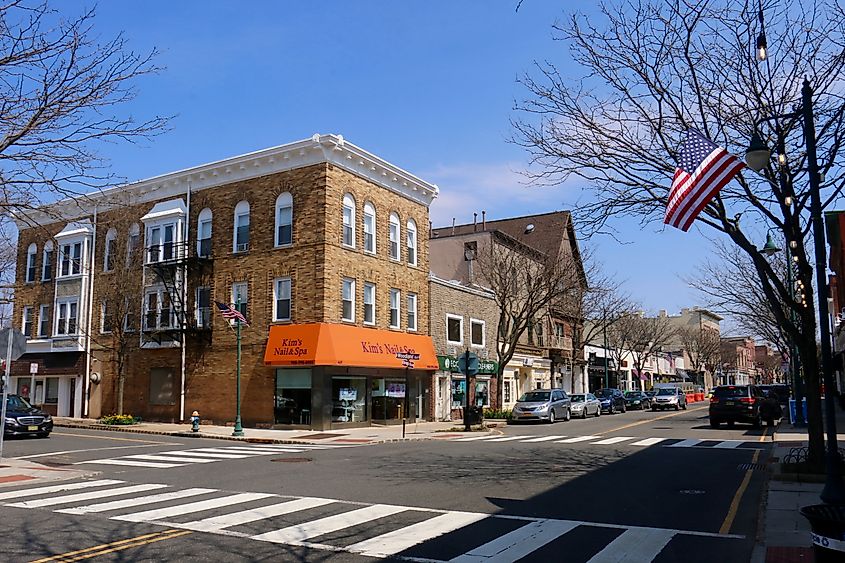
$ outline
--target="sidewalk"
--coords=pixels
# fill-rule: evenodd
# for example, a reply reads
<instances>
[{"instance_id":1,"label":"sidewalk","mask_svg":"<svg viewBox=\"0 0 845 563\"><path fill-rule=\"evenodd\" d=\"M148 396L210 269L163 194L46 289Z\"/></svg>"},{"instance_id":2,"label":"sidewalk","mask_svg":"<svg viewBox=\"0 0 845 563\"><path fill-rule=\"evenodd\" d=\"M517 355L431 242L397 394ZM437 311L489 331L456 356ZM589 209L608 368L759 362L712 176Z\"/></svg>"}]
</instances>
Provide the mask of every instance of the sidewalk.
<instances>
[{"instance_id":1,"label":"sidewalk","mask_svg":"<svg viewBox=\"0 0 845 563\"><path fill-rule=\"evenodd\" d=\"M824 485L824 477L787 475L781 472L781 463L792 448L808 446L808 438L806 427L795 427L787 420L782 420L772 437L774 443L766 488L762 501L757 541L752 557L752 563L810 563L814 561L809 523L799 512L801 507L822 503L820 495ZM837 435L840 448L845 447L845 434L838 434L845 429L845 412L837 406L836 413Z\"/></svg>"},{"instance_id":2,"label":"sidewalk","mask_svg":"<svg viewBox=\"0 0 845 563\"><path fill-rule=\"evenodd\" d=\"M463 424L459 422L423 422L406 424L403 437L403 425L375 426L326 431L306 430L282 430L243 428L244 437L232 437L233 426L200 425L200 432L192 432L190 424L142 422L134 425L124 426L103 425L95 420L54 417L54 427L91 429L197 438L195 437L239 441L286 444L369 444L404 441L446 439L478 434L478 431L470 434L462 432ZM493 427L496 422L491 422L489 433L498 431Z\"/></svg>"},{"instance_id":3,"label":"sidewalk","mask_svg":"<svg viewBox=\"0 0 845 563\"><path fill-rule=\"evenodd\" d=\"M0 492L4 485L15 485L23 482L36 483L82 478L95 473L95 471L52 467L30 461L4 457L0 462Z\"/></svg>"}]
</instances>

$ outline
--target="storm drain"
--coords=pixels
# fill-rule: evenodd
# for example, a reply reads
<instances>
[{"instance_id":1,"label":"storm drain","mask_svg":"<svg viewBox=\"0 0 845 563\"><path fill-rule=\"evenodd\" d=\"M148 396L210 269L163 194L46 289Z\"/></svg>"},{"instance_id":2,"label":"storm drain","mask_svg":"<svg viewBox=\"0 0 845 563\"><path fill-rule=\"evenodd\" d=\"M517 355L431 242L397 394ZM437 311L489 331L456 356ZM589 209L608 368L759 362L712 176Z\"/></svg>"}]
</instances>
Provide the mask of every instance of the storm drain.
<instances>
[{"instance_id":1,"label":"storm drain","mask_svg":"<svg viewBox=\"0 0 845 563\"><path fill-rule=\"evenodd\" d=\"M743 463L738 465L737 469L743 471L750 470L754 471L759 470L764 470L766 467L766 465L762 463Z\"/></svg>"},{"instance_id":2,"label":"storm drain","mask_svg":"<svg viewBox=\"0 0 845 563\"><path fill-rule=\"evenodd\" d=\"M300 463L311 462L312 460L311 458L301 457L292 457L288 458L282 458L272 459L271 462L284 463Z\"/></svg>"}]
</instances>

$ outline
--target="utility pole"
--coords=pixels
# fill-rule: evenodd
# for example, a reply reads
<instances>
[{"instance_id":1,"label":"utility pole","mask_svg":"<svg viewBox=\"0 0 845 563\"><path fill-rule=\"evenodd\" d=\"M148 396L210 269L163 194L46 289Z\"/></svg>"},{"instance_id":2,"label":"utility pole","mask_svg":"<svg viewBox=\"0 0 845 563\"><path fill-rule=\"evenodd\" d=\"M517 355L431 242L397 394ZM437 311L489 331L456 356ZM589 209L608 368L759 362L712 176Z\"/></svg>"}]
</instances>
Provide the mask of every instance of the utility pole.
<instances>
[{"instance_id":1,"label":"utility pole","mask_svg":"<svg viewBox=\"0 0 845 563\"><path fill-rule=\"evenodd\" d=\"M237 342L236 369L236 414L235 425L231 436L240 437L244 435L241 418L241 399L240 395L241 371L241 321L238 317L236 320L236 338ZM240 312L241 299L239 294L236 304L236 309Z\"/></svg>"}]
</instances>

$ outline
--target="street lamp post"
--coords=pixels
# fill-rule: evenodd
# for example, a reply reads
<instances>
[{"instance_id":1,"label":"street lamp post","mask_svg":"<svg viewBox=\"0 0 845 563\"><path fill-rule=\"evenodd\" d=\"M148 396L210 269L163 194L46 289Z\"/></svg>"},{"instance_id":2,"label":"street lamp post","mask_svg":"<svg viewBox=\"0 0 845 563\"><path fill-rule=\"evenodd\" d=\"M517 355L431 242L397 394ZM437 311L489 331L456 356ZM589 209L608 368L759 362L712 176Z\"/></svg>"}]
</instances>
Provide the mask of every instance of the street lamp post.
<instances>
[{"instance_id":1,"label":"street lamp post","mask_svg":"<svg viewBox=\"0 0 845 563\"><path fill-rule=\"evenodd\" d=\"M240 387L241 381L241 320L236 318L236 336L237 342L236 373L236 414L235 425L231 436L238 437L244 436L241 418L241 391ZM239 295L237 301L236 308L240 311L241 301Z\"/></svg>"}]
</instances>

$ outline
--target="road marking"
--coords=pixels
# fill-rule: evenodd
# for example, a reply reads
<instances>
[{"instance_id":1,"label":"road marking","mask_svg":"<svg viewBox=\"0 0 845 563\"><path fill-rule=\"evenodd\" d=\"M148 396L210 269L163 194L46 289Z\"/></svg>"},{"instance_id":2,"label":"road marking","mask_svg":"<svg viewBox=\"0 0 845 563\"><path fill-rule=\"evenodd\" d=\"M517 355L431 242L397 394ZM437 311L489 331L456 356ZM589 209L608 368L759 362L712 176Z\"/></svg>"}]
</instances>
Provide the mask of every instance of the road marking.
<instances>
[{"instance_id":1,"label":"road marking","mask_svg":"<svg viewBox=\"0 0 845 563\"><path fill-rule=\"evenodd\" d=\"M165 455L166 451L159 455L154 454L146 455L138 455L128 456L121 459L132 460L160 461L171 462L196 463L211 463L216 460L210 459L205 459L184 457Z\"/></svg>"},{"instance_id":2,"label":"road marking","mask_svg":"<svg viewBox=\"0 0 845 563\"><path fill-rule=\"evenodd\" d=\"M666 440L666 438L647 438L642 440L635 442L629 445L636 446L651 446Z\"/></svg>"},{"instance_id":3,"label":"road marking","mask_svg":"<svg viewBox=\"0 0 845 563\"><path fill-rule=\"evenodd\" d=\"M653 561L675 535L674 531L655 529L628 529L590 559L587 563L614 563L629 562L636 563L646 561Z\"/></svg>"},{"instance_id":4,"label":"road marking","mask_svg":"<svg viewBox=\"0 0 845 563\"><path fill-rule=\"evenodd\" d=\"M120 516L113 516L109 519L133 522L151 522L173 516L185 514L248 502L274 496L275 495L264 493L242 493L231 495L224 497L147 511Z\"/></svg>"},{"instance_id":5,"label":"road marking","mask_svg":"<svg viewBox=\"0 0 845 563\"><path fill-rule=\"evenodd\" d=\"M660 420L676 416L709 408L710 407L704 406L702 407L694 408L683 411L674 412L670 414L648 419L632 423L598 433L602 435L622 430L644 424L648 424L658 420Z\"/></svg>"},{"instance_id":6,"label":"road marking","mask_svg":"<svg viewBox=\"0 0 845 563\"><path fill-rule=\"evenodd\" d=\"M371 557L386 558L419 544L486 518L491 515L485 514L454 511L384 534L347 546L345 551Z\"/></svg>"},{"instance_id":7,"label":"road marking","mask_svg":"<svg viewBox=\"0 0 845 563\"><path fill-rule=\"evenodd\" d=\"M667 446L668 447L679 448L692 447L704 441L705 440L699 439L687 439Z\"/></svg>"},{"instance_id":8,"label":"road marking","mask_svg":"<svg viewBox=\"0 0 845 563\"><path fill-rule=\"evenodd\" d=\"M302 498L262 507L184 523L158 522L162 524L197 531L213 533L231 526L244 524L264 519L327 505L336 502L330 499L312 498Z\"/></svg>"},{"instance_id":9,"label":"road marking","mask_svg":"<svg viewBox=\"0 0 845 563\"><path fill-rule=\"evenodd\" d=\"M204 494L217 492L217 489L193 488L178 491L174 491L153 495L138 497L130 499L119 500L66 509L56 510L56 512L70 514L82 514L103 512L138 506L179 499Z\"/></svg>"},{"instance_id":10,"label":"road marking","mask_svg":"<svg viewBox=\"0 0 845 563\"><path fill-rule=\"evenodd\" d=\"M124 483L124 481L118 480L107 480L85 481L81 482L41 487L0 493L0 500L11 499L65 491L74 490L118 484Z\"/></svg>"},{"instance_id":11,"label":"road marking","mask_svg":"<svg viewBox=\"0 0 845 563\"><path fill-rule=\"evenodd\" d=\"M522 558L580 525L579 522L560 520L545 520L528 524L493 540L451 560L450 563L509 563Z\"/></svg>"},{"instance_id":12,"label":"road marking","mask_svg":"<svg viewBox=\"0 0 845 563\"><path fill-rule=\"evenodd\" d=\"M486 435L476 436L461 438L453 441L461 442L465 442L481 440L485 440L495 438L499 436L498 434L490 434Z\"/></svg>"},{"instance_id":13,"label":"road marking","mask_svg":"<svg viewBox=\"0 0 845 563\"><path fill-rule=\"evenodd\" d=\"M117 446L101 448L95 448L50 452L24 456L20 456L13 459L31 459L50 456L55 456L75 453L79 453L119 449L142 448L152 447L158 444L177 445L181 444L174 444L163 442L153 442L145 445L121 446Z\"/></svg>"},{"instance_id":14,"label":"road marking","mask_svg":"<svg viewBox=\"0 0 845 563\"><path fill-rule=\"evenodd\" d=\"M408 510L406 507L376 504L347 512L291 526L281 529L253 536L250 538L255 540L292 545L298 545L311 538L334 532L378 519L393 515Z\"/></svg>"},{"instance_id":15,"label":"road marking","mask_svg":"<svg viewBox=\"0 0 845 563\"><path fill-rule=\"evenodd\" d=\"M165 442L139 439L115 437L83 434L79 434L56 432L52 432L52 435L71 436L79 438L80 437L95 439L109 440L118 441L137 442L151 444L157 444L180 445L170 442Z\"/></svg>"},{"instance_id":16,"label":"road marking","mask_svg":"<svg viewBox=\"0 0 845 563\"><path fill-rule=\"evenodd\" d=\"M760 437L759 442L764 442L767 437L767 434L768 428L764 428L763 430L763 434Z\"/></svg>"},{"instance_id":17,"label":"road marking","mask_svg":"<svg viewBox=\"0 0 845 563\"><path fill-rule=\"evenodd\" d=\"M630 440L636 439L636 437L631 437L621 436L619 437L613 437L593 442L594 445L609 445Z\"/></svg>"},{"instance_id":18,"label":"road marking","mask_svg":"<svg viewBox=\"0 0 845 563\"><path fill-rule=\"evenodd\" d=\"M736 448L746 442L742 440L724 440L713 446L713 448L722 449L731 449Z\"/></svg>"},{"instance_id":19,"label":"road marking","mask_svg":"<svg viewBox=\"0 0 845 563\"><path fill-rule=\"evenodd\" d=\"M595 435L593 436L582 436L570 438L565 439L554 442L556 443L574 443L586 441L593 440L601 438L601 435Z\"/></svg>"},{"instance_id":20,"label":"road marking","mask_svg":"<svg viewBox=\"0 0 845 563\"><path fill-rule=\"evenodd\" d=\"M170 530L148 534L124 540L109 543L45 558L33 561L32 563L49 563L53 562L62 563L69 563L100 556L115 552L120 551L190 534L190 531Z\"/></svg>"},{"instance_id":21,"label":"road marking","mask_svg":"<svg viewBox=\"0 0 845 563\"><path fill-rule=\"evenodd\" d=\"M230 452L234 454L245 454L251 456L272 455L278 452L277 450L270 451L266 450L261 450L245 448L226 448L225 451ZM298 452L305 451L303 450L293 450Z\"/></svg>"},{"instance_id":22,"label":"road marking","mask_svg":"<svg viewBox=\"0 0 845 563\"><path fill-rule=\"evenodd\" d=\"M548 441L557 439L566 438L565 435L554 436L556 435L551 435L547 436L525 440L524 439L524 443L534 443Z\"/></svg>"},{"instance_id":23,"label":"road marking","mask_svg":"<svg viewBox=\"0 0 845 563\"><path fill-rule=\"evenodd\" d=\"M529 435L518 435L520 436L498 437L487 441L489 442L505 442L510 441L521 440L525 438L532 438L535 436Z\"/></svg>"},{"instance_id":24,"label":"road marking","mask_svg":"<svg viewBox=\"0 0 845 563\"><path fill-rule=\"evenodd\" d=\"M243 459L250 456L242 454L227 453L226 450L215 448L202 448L179 453L192 453L204 455L208 457L216 457L222 459Z\"/></svg>"},{"instance_id":25,"label":"road marking","mask_svg":"<svg viewBox=\"0 0 845 563\"><path fill-rule=\"evenodd\" d=\"M103 459L99 460L92 460L73 463L76 464L100 464L113 465L154 468L168 468L179 467L185 464L149 462L126 459Z\"/></svg>"},{"instance_id":26,"label":"road marking","mask_svg":"<svg viewBox=\"0 0 845 563\"><path fill-rule=\"evenodd\" d=\"M733 498L726 516L720 528L719 533L722 534L727 534L732 526L734 520L742 497L750 482L753 469L747 470L743 479ZM752 463L756 463L759 457L760 450L756 450L753 455Z\"/></svg>"},{"instance_id":27,"label":"road marking","mask_svg":"<svg viewBox=\"0 0 845 563\"><path fill-rule=\"evenodd\" d=\"M7 505L18 508L36 508L70 503L92 499L116 496L165 488L169 485L162 484L142 484L111 489L92 491L42 499L26 501L24 501Z\"/></svg>"}]
</instances>

